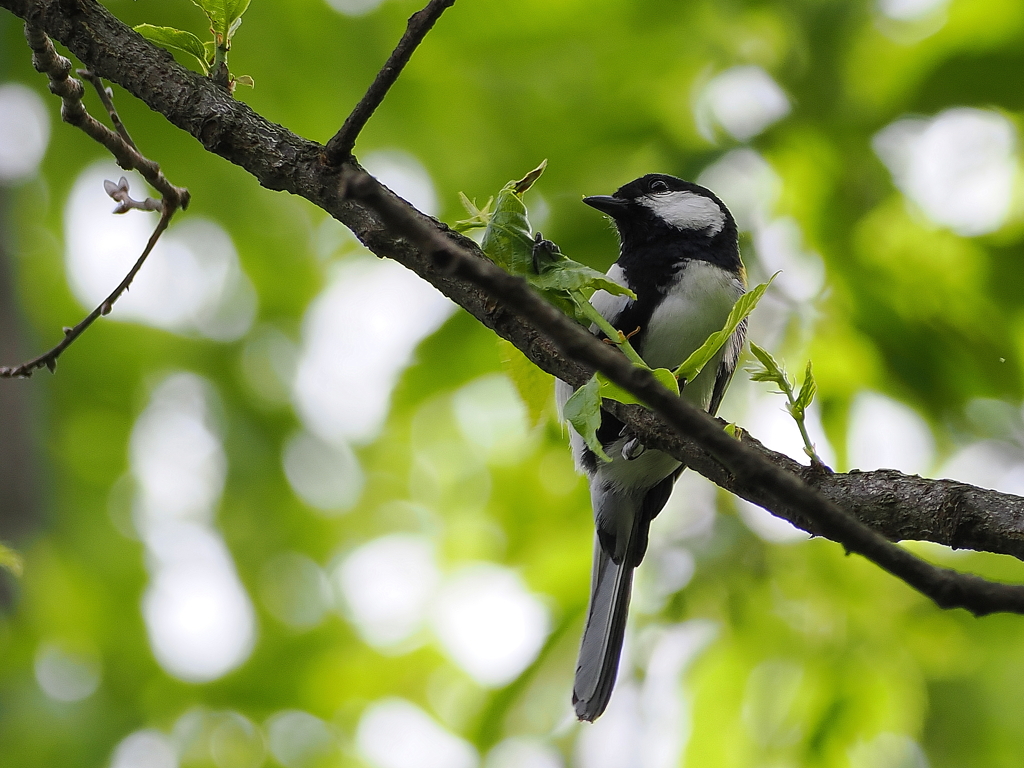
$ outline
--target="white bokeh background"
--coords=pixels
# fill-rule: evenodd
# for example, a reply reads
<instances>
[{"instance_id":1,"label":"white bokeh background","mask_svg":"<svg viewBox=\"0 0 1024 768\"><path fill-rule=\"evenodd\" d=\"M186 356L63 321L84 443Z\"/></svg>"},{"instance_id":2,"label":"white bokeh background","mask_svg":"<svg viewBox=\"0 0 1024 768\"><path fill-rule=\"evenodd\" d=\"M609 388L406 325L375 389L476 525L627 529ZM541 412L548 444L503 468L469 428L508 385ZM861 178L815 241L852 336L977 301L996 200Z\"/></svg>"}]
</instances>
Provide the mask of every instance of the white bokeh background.
<instances>
[{"instance_id":1,"label":"white bokeh background","mask_svg":"<svg viewBox=\"0 0 1024 768\"><path fill-rule=\"evenodd\" d=\"M108 318L118 321L133 321L170 331L203 336L218 341L232 341L246 334L256 314L256 291L240 266L235 246L226 231L215 222L190 215L172 223L153 250L128 291L118 301ZM103 181L119 179L125 172L109 161L100 161L83 170L75 182L65 208L66 271L73 293L83 306L90 309L100 304L124 278L141 254L157 222L158 212L131 211L117 215L111 214L115 204L104 191ZM147 196L147 186L138 174L128 174L134 198Z\"/></svg>"}]
</instances>

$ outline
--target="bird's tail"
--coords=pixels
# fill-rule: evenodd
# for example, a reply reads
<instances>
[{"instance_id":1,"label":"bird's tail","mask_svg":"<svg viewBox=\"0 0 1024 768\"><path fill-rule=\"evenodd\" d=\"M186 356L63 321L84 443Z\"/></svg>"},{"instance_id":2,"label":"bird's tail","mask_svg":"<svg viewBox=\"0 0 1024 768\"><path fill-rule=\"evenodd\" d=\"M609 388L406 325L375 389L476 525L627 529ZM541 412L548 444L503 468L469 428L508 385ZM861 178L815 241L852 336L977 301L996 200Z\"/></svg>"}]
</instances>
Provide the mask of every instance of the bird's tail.
<instances>
[{"instance_id":1,"label":"bird's tail","mask_svg":"<svg viewBox=\"0 0 1024 768\"><path fill-rule=\"evenodd\" d=\"M604 548L600 540L595 536L594 561L589 609L576 671L573 695L573 703L579 720L593 721L603 713L609 701L616 678L623 642L634 570L639 561L637 549L646 537L640 529L645 523L641 514L635 514L625 547L618 548L623 554L618 564Z\"/></svg>"}]
</instances>

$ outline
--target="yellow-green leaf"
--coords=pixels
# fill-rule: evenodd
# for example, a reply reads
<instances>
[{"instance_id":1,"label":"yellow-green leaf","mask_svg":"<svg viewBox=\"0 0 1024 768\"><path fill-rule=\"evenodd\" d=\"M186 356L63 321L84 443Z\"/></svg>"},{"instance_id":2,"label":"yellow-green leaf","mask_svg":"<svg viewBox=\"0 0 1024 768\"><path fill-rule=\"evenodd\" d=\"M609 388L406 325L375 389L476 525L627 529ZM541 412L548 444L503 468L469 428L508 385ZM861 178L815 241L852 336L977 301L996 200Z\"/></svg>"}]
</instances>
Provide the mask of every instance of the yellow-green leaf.
<instances>
[{"instance_id":1,"label":"yellow-green leaf","mask_svg":"<svg viewBox=\"0 0 1024 768\"><path fill-rule=\"evenodd\" d=\"M644 404L631 393L606 378L599 372L596 376L600 385L600 393L602 398L613 400L627 404ZM664 386L678 396L679 392L678 382L671 370L663 368L651 369L652 375Z\"/></svg>"},{"instance_id":2,"label":"yellow-green leaf","mask_svg":"<svg viewBox=\"0 0 1024 768\"><path fill-rule=\"evenodd\" d=\"M770 353L753 342L749 342L749 346L752 353L761 364L762 368L752 370L749 375L753 381L762 381L775 382L782 386L786 384L786 374L774 357Z\"/></svg>"},{"instance_id":3,"label":"yellow-green leaf","mask_svg":"<svg viewBox=\"0 0 1024 768\"><path fill-rule=\"evenodd\" d=\"M565 404L563 408L563 416L584 440L587 445L602 461L610 462L611 458L605 453L597 437L597 431L601 423L601 404L600 385L595 376L573 394Z\"/></svg>"},{"instance_id":4,"label":"yellow-green leaf","mask_svg":"<svg viewBox=\"0 0 1024 768\"><path fill-rule=\"evenodd\" d=\"M531 425L535 426L544 422L553 411L553 403L554 377L536 366L517 348L507 340L498 338L499 353L503 371L508 375L527 408Z\"/></svg>"},{"instance_id":5,"label":"yellow-green leaf","mask_svg":"<svg viewBox=\"0 0 1024 768\"><path fill-rule=\"evenodd\" d=\"M676 377L686 382L692 381L716 355L729 338L753 310L775 278L779 273L777 272L765 283L759 285L739 298L730 311L725 325L722 329L711 334L704 343L687 358L675 371Z\"/></svg>"},{"instance_id":6,"label":"yellow-green leaf","mask_svg":"<svg viewBox=\"0 0 1024 768\"><path fill-rule=\"evenodd\" d=\"M489 218L480 247L490 259L511 273L520 276L533 272L533 255L534 239L527 215L527 209L521 196L532 186L544 171L547 163L545 159L541 164L521 179L507 183L498 194L493 213Z\"/></svg>"},{"instance_id":7,"label":"yellow-green leaf","mask_svg":"<svg viewBox=\"0 0 1024 768\"><path fill-rule=\"evenodd\" d=\"M808 359L804 379L796 399L796 404L803 412L811 403L816 393L816 383L813 376L811 361Z\"/></svg>"},{"instance_id":8,"label":"yellow-green leaf","mask_svg":"<svg viewBox=\"0 0 1024 768\"><path fill-rule=\"evenodd\" d=\"M237 27L236 23L248 8L250 0L193 0L194 4L201 8L209 19L214 33L228 41Z\"/></svg>"},{"instance_id":9,"label":"yellow-green leaf","mask_svg":"<svg viewBox=\"0 0 1024 768\"><path fill-rule=\"evenodd\" d=\"M204 73L208 73L208 68L205 45L196 35L189 32L171 27L141 24L133 28L141 35L155 44L168 49L179 50L194 57L199 63Z\"/></svg>"}]
</instances>

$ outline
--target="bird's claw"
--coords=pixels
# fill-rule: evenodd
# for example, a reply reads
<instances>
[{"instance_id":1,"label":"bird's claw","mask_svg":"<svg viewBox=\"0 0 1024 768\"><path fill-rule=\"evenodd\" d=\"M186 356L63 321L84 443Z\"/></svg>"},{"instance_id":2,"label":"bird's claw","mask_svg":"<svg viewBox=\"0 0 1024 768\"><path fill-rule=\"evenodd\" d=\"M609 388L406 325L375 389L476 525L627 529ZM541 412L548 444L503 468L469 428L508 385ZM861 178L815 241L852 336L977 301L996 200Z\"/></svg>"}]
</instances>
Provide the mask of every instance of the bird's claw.
<instances>
[{"instance_id":1,"label":"bird's claw","mask_svg":"<svg viewBox=\"0 0 1024 768\"><path fill-rule=\"evenodd\" d=\"M638 438L634 437L630 439L623 445L621 453L623 458L628 461L632 461L640 456L646 451L646 447L640 442Z\"/></svg>"}]
</instances>

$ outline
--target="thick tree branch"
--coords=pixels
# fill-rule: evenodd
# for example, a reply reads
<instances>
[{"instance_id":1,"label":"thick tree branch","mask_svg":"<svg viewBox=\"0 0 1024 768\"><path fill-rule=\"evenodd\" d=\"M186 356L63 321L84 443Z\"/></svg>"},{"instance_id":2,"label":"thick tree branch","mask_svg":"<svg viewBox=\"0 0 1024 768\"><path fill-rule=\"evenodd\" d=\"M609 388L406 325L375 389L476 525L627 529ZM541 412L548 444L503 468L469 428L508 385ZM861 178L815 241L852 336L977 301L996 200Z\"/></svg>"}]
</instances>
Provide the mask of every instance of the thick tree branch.
<instances>
[{"instance_id":1,"label":"thick tree branch","mask_svg":"<svg viewBox=\"0 0 1024 768\"><path fill-rule=\"evenodd\" d=\"M326 156L329 164L337 165L350 156L357 137L369 119L382 102L390 89L400 75L416 49L444 11L453 5L456 0L430 0L427 6L409 18L406 31L364 96L346 119L342 127L326 145Z\"/></svg>"},{"instance_id":2,"label":"thick tree branch","mask_svg":"<svg viewBox=\"0 0 1024 768\"><path fill-rule=\"evenodd\" d=\"M154 48L91 0L0 0L1 5L30 20L69 47L91 70L125 88L201 142L203 146L248 170L266 187L300 194L345 224L377 255L394 259L416 272L520 349L541 368L575 385L584 382L595 360L613 364L601 351L616 355L580 329L561 346L564 356L531 315L520 315L490 301L488 295L458 273L445 272L406 236L384 224L380 214L339 194L339 172L324 161L324 148L269 122L198 75L179 67L166 52ZM926 539L953 546L1006 553L1024 558L1024 500L954 482L924 480L890 472L838 475L804 468L783 455L770 452L748 436L740 443L724 436L720 426L687 414L679 415L693 439L713 449L722 462L689 440L685 440L653 413L612 403L609 407L626 421L646 445L665 450L723 487L812 532L840 536L844 522L810 524L809 508L841 506L890 538ZM473 243L410 208L407 214L431 229L437 237L475 254L478 262L493 270ZM941 602L954 605L963 598L951 586L948 594L939 580ZM835 504L830 505L785 472L794 472ZM500 281L517 279L492 273L500 292L522 290ZM909 566L911 584L922 582L924 564ZM976 606L980 613L991 609L991 600L984 596ZM863 546L872 552L879 547L877 536ZM640 372L633 372L622 382L632 384ZM397 201L389 192L381 192L388 200ZM343 167L359 168L353 161Z\"/></svg>"}]
</instances>

